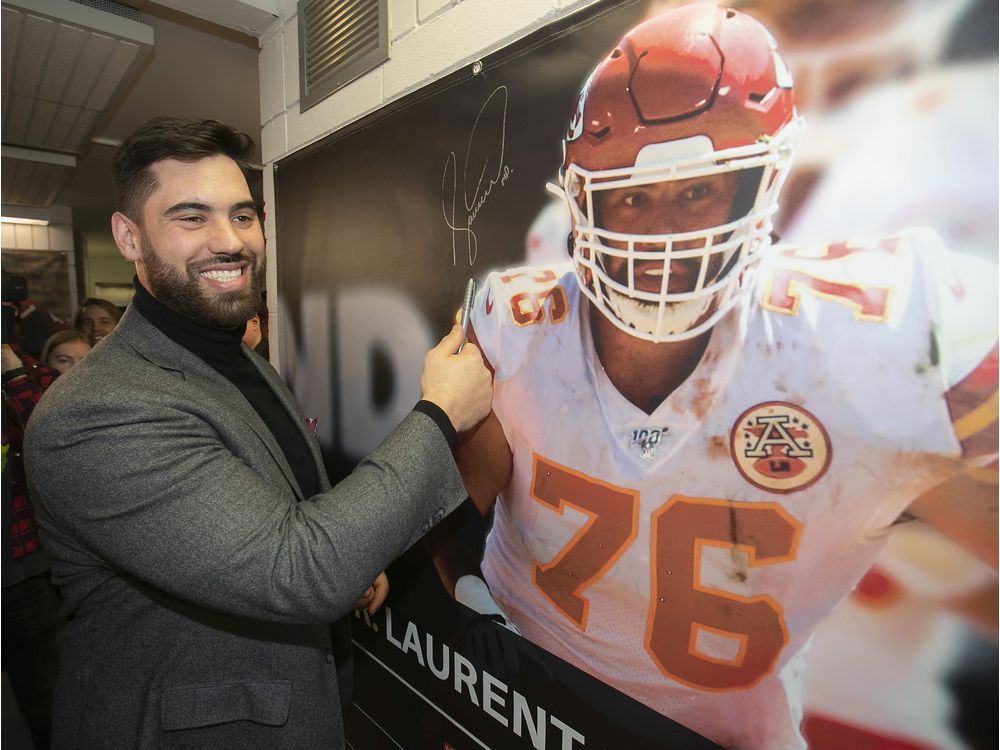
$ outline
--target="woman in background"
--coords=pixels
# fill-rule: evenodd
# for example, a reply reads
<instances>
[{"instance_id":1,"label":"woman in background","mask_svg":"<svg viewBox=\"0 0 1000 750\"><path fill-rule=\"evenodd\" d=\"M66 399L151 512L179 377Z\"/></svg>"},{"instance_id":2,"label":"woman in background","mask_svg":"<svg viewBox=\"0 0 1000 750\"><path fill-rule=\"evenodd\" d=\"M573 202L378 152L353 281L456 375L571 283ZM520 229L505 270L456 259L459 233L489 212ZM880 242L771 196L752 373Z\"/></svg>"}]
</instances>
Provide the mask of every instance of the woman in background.
<instances>
[{"instance_id":1,"label":"woman in background","mask_svg":"<svg viewBox=\"0 0 1000 750\"><path fill-rule=\"evenodd\" d=\"M43 365L62 374L67 371L88 353L92 347L90 338L85 334L75 329L68 329L56 333L49 337L44 344L41 353L41 361Z\"/></svg>"}]
</instances>

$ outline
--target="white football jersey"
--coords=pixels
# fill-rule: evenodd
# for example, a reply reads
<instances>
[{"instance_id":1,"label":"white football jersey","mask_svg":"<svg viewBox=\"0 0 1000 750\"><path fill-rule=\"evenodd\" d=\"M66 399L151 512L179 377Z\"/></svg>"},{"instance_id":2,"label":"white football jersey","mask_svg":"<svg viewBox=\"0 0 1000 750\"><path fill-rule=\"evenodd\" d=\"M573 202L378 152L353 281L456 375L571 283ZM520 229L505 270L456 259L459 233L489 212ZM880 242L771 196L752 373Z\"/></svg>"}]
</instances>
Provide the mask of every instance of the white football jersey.
<instances>
[{"instance_id":1,"label":"white football jersey","mask_svg":"<svg viewBox=\"0 0 1000 750\"><path fill-rule=\"evenodd\" d=\"M494 407L513 454L513 475L500 496L483 563L485 577L498 603L526 638L676 721L730 748L804 748L799 729L801 652L820 619L848 593L872 563L893 522L921 492L957 472L964 460L943 393L972 370L996 342L996 271L960 278L935 234L911 232L870 242L810 248L773 248L759 270L755 293L717 324L701 361L690 377L650 415L628 402L606 377L592 343L586 299L580 294L571 264L522 268L491 274L478 295L472 321L482 350L495 369Z\"/></svg>"}]
</instances>

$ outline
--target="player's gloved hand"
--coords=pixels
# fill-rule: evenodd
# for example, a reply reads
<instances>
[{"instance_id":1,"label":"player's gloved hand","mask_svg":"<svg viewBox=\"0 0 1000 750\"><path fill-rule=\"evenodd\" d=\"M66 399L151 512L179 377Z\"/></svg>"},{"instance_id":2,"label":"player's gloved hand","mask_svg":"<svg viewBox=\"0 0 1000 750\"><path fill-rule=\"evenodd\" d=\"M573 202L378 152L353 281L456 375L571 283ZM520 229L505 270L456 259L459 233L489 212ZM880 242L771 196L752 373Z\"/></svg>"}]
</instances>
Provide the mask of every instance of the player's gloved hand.
<instances>
[{"instance_id":1,"label":"player's gloved hand","mask_svg":"<svg viewBox=\"0 0 1000 750\"><path fill-rule=\"evenodd\" d=\"M483 579L475 575L469 574L461 577L455 584L455 599L460 603L502 625L516 634L520 636L520 631L509 619L496 602Z\"/></svg>"},{"instance_id":2,"label":"player's gloved hand","mask_svg":"<svg viewBox=\"0 0 1000 750\"><path fill-rule=\"evenodd\" d=\"M463 576L455 584L455 600L477 613L481 616L467 624L465 634L465 646L474 662L498 679L514 679L520 670L519 652L521 639L512 637L511 633L520 635L516 626L508 619L494 599L482 578L472 574Z\"/></svg>"}]
</instances>

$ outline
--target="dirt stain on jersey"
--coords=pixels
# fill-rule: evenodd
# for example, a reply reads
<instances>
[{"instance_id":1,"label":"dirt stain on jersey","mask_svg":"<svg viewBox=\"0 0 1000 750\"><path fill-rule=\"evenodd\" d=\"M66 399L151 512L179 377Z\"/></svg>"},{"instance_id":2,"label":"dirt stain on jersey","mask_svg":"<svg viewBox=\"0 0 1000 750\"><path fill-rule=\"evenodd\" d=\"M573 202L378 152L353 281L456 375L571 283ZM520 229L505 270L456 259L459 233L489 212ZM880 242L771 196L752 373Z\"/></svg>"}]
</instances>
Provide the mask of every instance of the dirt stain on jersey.
<instances>
[{"instance_id":1,"label":"dirt stain on jersey","mask_svg":"<svg viewBox=\"0 0 1000 750\"><path fill-rule=\"evenodd\" d=\"M917 362L914 368L916 374L921 375L931 368L937 367L940 363L940 352L936 330L933 327L930 332L930 342L928 354L928 361L921 361Z\"/></svg>"},{"instance_id":2,"label":"dirt stain on jersey","mask_svg":"<svg viewBox=\"0 0 1000 750\"><path fill-rule=\"evenodd\" d=\"M694 393L691 399L690 410L694 416L700 420L704 418L710 409L714 401L715 392L711 385L711 379L708 377L698 377L693 381Z\"/></svg>"},{"instance_id":3,"label":"dirt stain on jersey","mask_svg":"<svg viewBox=\"0 0 1000 750\"><path fill-rule=\"evenodd\" d=\"M729 576L734 580L741 583L745 582L747 578L746 561L745 555L738 550L739 538L738 526L735 506L732 501L729 501L729 517L730 535L732 546L730 549L730 555L733 567L728 572Z\"/></svg>"},{"instance_id":4,"label":"dirt stain on jersey","mask_svg":"<svg viewBox=\"0 0 1000 750\"><path fill-rule=\"evenodd\" d=\"M727 459L729 456L729 445L726 436L717 435L709 438L707 450L708 457L711 459Z\"/></svg>"}]
</instances>

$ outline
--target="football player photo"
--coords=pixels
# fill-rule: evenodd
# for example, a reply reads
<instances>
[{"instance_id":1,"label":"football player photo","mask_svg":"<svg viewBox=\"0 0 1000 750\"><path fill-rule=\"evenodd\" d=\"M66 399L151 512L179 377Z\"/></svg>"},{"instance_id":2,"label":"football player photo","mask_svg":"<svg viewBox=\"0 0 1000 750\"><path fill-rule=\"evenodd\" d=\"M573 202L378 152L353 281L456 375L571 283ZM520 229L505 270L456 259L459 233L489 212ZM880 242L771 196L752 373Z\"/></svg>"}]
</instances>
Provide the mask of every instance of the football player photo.
<instances>
[{"instance_id":1,"label":"football player photo","mask_svg":"<svg viewBox=\"0 0 1000 750\"><path fill-rule=\"evenodd\" d=\"M526 639L658 712L725 747L803 750L803 686L812 638L826 618L866 577L900 526L917 525L994 569L997 556L997 271L989 261L952 247L933 229L913 224L802 241L775 240L783 190L808 124L797 110L793 77L774 35L749 12L698 2L655 13L626 33L587 77L567 126L554 185L561 202L529 236L529 265L495 270L482 279L468 330L493 374L495 394L490 418L462 437L457 455L467 489L479 513L493 517L481 563L441 549L435 562L445 588L458 602L500 620Z\"/></svg>"}]
</instances>

